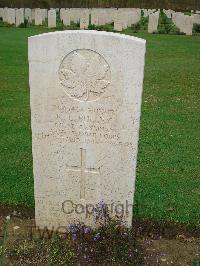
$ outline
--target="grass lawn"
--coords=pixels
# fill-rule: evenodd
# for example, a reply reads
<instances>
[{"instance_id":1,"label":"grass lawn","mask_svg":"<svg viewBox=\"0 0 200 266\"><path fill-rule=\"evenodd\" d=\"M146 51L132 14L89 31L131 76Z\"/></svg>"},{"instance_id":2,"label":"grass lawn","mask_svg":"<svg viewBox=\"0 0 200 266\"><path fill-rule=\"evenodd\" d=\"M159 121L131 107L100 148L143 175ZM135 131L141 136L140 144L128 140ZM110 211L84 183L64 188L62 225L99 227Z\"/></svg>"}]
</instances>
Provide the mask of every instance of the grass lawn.
<instances>
[{"instance_id":1,"label":"grass lawn","mask_svg":"<svg viewBox=\"0 0 200 266\"><path fill-rule=\"evenodd\" d=\"M164 219L182 223L188 223L195 226L200 225L200 160L199 156L200 144L199 138L200 102L200 37L164 35L152 35L144 33L136 33L135 35L147 39L147 48L143 100L138 161L134 216L138 218L147 218L157 220ZM27 49L27 37L38 34L48 30L40 28L12 28L0 27L0 158L0 203L19 204L34 207L32 163L29 95Z\"/></svg>"}]
</instances>

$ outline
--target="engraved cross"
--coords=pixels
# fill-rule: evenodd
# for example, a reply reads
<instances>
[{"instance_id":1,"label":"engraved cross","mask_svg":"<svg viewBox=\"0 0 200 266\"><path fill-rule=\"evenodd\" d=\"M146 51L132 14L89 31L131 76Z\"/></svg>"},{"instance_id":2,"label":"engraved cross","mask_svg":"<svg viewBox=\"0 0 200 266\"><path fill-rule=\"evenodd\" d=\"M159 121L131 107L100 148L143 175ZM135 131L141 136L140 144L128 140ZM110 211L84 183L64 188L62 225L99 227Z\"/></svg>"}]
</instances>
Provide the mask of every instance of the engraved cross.
<instances>
[{"instance_id":1,"label":"engraved cross","mask_svg":"<svg viewBox=\"0 0 200 266\"><path fill-rule=\"evenodd\" d=\"M100 168L94 169L96 168L86 168L86 150L82 148L81 149L81 165L80 167L76 166L73 166L69 168L66 169L69 171L81 172L80 192L80 197L81 199L85 199L85 194L86 178L86 174L89 173L96 174L100 174Z\"/></svg>"}]
</instances>

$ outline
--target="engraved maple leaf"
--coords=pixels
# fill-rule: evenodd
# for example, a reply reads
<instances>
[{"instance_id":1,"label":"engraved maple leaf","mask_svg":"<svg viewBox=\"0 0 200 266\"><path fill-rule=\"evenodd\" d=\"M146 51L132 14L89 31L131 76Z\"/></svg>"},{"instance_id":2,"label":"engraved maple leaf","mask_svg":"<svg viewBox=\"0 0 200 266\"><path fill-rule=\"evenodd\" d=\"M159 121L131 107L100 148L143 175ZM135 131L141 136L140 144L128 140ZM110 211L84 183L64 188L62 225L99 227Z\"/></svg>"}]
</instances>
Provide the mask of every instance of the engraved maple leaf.
<instances>
[{"instance_id":1,"label":"engraved maple leaf","mask_svg":"<svg viewBox=\"0 0 200 266\"><path fill-rule=\"evenodd\" d=\"M107 62L102 62L100 54L92 53L89 59L83 55L75 51L71 58L70 64L66 67L62 67L60 71L62 75L61 84L69 89L70 95L77 98L83 98L86 102L89 98L91 93L96 95L104 92L106 87L109 85L110 81L107 80L106 75L109 68Z\"/></svg>"}]
</instances>

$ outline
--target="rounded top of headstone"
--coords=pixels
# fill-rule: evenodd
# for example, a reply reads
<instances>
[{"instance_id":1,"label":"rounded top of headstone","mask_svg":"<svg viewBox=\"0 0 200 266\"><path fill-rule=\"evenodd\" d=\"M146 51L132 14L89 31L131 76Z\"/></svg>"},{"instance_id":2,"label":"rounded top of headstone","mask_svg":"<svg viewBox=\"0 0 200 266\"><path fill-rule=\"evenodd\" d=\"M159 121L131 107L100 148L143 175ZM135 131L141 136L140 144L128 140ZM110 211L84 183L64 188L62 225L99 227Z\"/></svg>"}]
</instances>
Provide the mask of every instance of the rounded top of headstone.
<instances>
[{"instance_id":1,"label":"rounded top of headstone","mask_svg":"<svg viewBox=\"0 0 200 266\"><path fill-rule=\"evenodd\" d=\"M64 31L58 31L46 33L41 34L33 36L31 36L27 39L32 40L30 39L44 38L49 36L60 35L88 35L93 36L91 35L102 36L109 36L115 38L134 41L139 43L141 44L145 44L146 42L146 40L144 39L132 36L130 36L123 34L110 32L91 30L66 30Z\"/></svg>"}]
</instances>

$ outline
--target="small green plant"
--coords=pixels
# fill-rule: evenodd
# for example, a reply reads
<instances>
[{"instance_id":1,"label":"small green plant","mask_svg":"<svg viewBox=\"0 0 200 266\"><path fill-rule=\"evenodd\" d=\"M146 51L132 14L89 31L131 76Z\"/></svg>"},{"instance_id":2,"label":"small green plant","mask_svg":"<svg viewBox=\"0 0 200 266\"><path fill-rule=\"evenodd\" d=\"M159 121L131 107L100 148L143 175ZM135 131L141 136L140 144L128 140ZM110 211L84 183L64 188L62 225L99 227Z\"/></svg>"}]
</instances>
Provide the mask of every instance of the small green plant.
<instances>
[{"instance_id":1,"label":"small green plant","mask_svg":"<svg viewBox=\"0 0 200 266\"><path fill-rule=\"evenodd\" d=\"M193 33L200 33L200 24L195 24L197 23L193 24Z\"/></svg>"},{"instance_id":2,"label":"small green plant","mask_svg":"<svg viewBox=\"0 0 200 266\"><path fill-rule=\"evenodd\" d=\"M200 258L193 261L193 266L200 266Z\"/></svg>"},{"instance_id":3,"label":"small green plant","mask_svg":"<svg viewBox=\"0 0 200 266\"><path fill-rule=\"evenodd\" d=\"M23 24L22 22L18 27L21 28L27 28L29 25L29 23L27 19L25 19Z\"/></svg>"},{"instance_id":4,"label":"small green plant","mask_svg":"<svg viewBox=\"0 0 200 266\"><path fill-rule=\"evenodd\" d=\"M111 218L105 203L101 201L94 209L93 218L97 226L98 227L94 229L80 222L72 224L63 233L53 232L50 238L34 238L30 241L26 240L16 245L12 253L15 257L15 261L22 260L25 264L28 260L30 264L37 259L41 264L50 265L72 265L80 262L84 264L84 265L102 263L112 264L114 263L119 265L123 264L128 265L135 265L139 258L135 238L133 231L125 226L120 218Z\"/></svg>"},{"instance_id":5,"label":"small green plant","mask_svg":"<svg viewBox=\"0 0 200 266\"><path fill-rule=\"evenodd\" d=\"M113 30L114 24L112 23L110 24L101 25L97 26L93 24L89 24L88 29L91 30L103 31L112 32Z\"/></svg>"}]
</instances>

